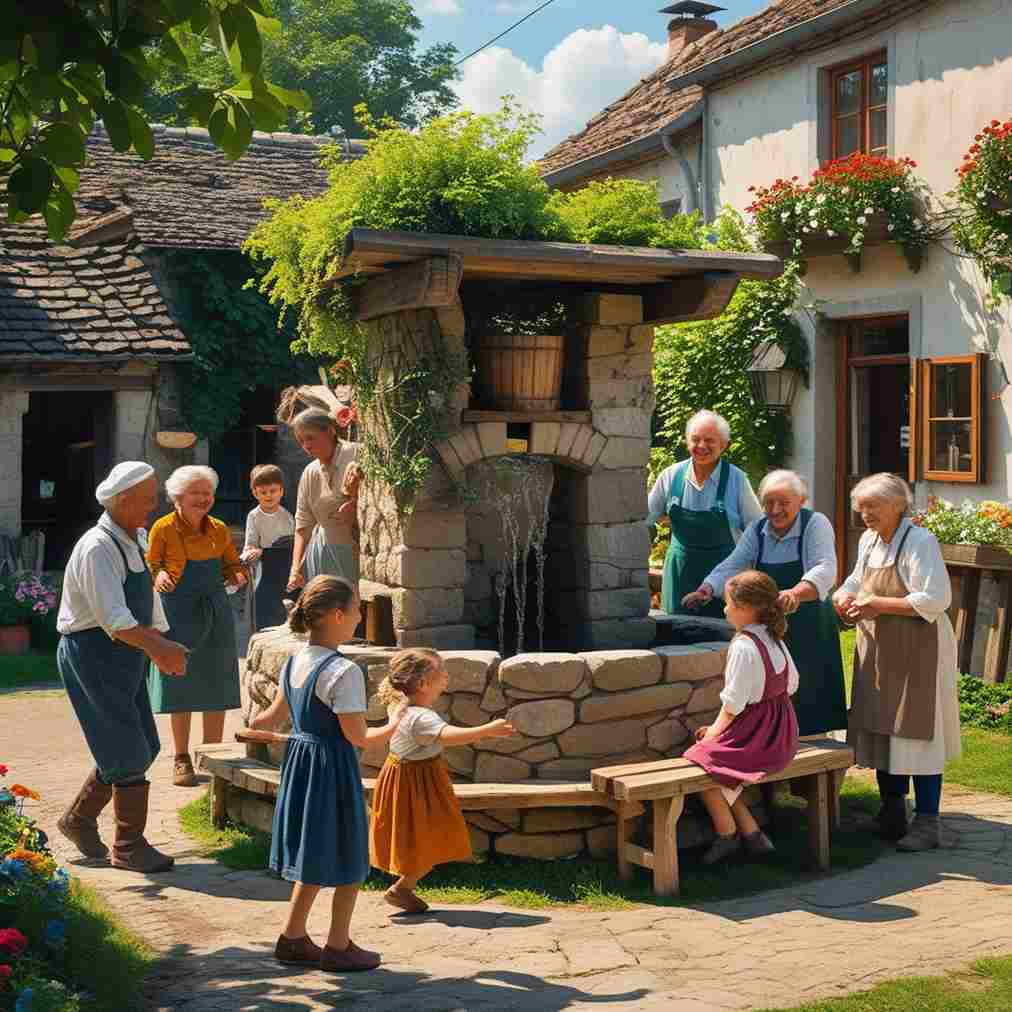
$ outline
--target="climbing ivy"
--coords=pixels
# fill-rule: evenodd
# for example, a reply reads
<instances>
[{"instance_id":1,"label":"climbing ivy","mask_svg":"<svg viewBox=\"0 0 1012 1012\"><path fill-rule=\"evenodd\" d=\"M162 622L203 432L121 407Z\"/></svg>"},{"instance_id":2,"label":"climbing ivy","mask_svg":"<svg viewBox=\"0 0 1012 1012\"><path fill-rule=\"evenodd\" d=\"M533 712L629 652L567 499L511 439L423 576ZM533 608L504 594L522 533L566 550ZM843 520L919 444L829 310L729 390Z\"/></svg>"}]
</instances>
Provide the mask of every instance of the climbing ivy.
<instances>
[{"instance_id":1,"label":"climbing ivy","mask_svg":"<svg viewBox=\"0 0 1012 1012\"><path fill-rule=\"evenodd\" d=\"M193 362L180 366L182 413L189 428L203 438L217 439L240 421L243 395L259 387L279 387L313 380L317 367L307 355L292 355L293 327L285 326L279 331L276 314L264 296L247 284L256 274L247 257L236 253L193 254L188 252L169 254L168 269L183 330L194 352Z\"/></svg>"}]
</instances>

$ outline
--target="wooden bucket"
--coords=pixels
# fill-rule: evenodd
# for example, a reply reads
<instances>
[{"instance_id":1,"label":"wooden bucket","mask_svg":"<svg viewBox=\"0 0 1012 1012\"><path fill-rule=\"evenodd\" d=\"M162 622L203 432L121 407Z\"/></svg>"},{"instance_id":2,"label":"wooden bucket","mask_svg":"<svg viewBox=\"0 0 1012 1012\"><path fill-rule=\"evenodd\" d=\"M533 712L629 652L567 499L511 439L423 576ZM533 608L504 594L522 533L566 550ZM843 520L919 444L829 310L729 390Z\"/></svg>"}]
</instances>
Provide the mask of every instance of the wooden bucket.
<instances>
[{"instance_id":1,"label":"wooden bucket","mask_svg":"<svg viewBox=\"0 0 1012 1012\"><path fill-rule=\"evenodd\" d=\"M476 350L477 382L480 405L491 410L514 411L559 411L563 363L564 337L559 335L488 335L482 338Z\"/></svg>"}]
</instances>

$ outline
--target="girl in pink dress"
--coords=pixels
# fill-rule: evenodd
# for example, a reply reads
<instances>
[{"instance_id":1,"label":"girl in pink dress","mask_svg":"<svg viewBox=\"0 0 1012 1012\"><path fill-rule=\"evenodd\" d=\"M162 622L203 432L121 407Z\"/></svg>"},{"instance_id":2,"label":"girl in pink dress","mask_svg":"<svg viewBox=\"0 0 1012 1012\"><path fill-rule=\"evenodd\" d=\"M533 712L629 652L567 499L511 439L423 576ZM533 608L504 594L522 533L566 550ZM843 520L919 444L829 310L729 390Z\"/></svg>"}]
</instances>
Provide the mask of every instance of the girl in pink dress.
<instances>
[{"instance_id":1,"label":"girl in pink dress","mask_svg":"<svg viewBox=\"0 0 1012 1012\"><path fill-rule=\"evenodd\" d=\"M683 755L699 765L721 785L706 791L701 795L718 836L702 859L704 864L713 864L745 848L751 854L769 854L775 847L759 827L741 796L744 787L788 766L797 752L799 730L794 710L788 697L798 689L799 675L783 639L788 624L778 598L778 587L768 575L748 570L729 580L725 589L725 614L738 632L730 646L721 698L723 706L713 724L697 729L696 742Z\"/></svg>"}]
</instances>

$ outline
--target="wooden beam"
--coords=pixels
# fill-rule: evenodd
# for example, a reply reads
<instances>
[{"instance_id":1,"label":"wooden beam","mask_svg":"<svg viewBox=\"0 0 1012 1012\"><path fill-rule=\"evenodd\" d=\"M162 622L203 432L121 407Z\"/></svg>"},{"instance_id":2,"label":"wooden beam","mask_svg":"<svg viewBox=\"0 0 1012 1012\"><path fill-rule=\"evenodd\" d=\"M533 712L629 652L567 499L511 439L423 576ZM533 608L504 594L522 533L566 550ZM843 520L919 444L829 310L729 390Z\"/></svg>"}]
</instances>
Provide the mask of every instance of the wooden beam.
<instances>
[{"instance_id":1,"label":"wooden beam","mask_svg":"<svg viewBox=\"0 0 1012 1012\"><path fill-rule=\"evenodd\" d=\"M536 411L532 412L516 411L466 410L461 413L461 420L465 423L499 422L514 423L543 422L549 421L566 423L591 424L592 420L592 412L580 410L545 412Z\"/></svg>"},{"instance_id":2,"label":"wooden beam","mask_svg":"<svg viewBox=\"0 0 1012 1012\"><path fill-rule=\"evenodd\" d=\"M740 280L740 275L735 273L709 271L670 282L645 288L643 292L644 323L656 325L711 319L722 314L732 298Z\"/></svg>"},{"instance_id":3,"label":"wooden beam","mask_svg":"<svg viewBox=\"0 0 1012 1012\"><path fill-rule=\"evenodd\" d=\"M463 272L460 254L449 252L442 256L431 256L401 265L385 273L372 278L353 292L356 319L363 322L398 311L451 306L456 301Z\"/></svg>"},{"instance_id":4,"label":"wooden beam","mask_svg":"<svg viewBox=\"0 0 1012 1012\"><path fill-rule=\"evenodd\" d=\"M118 391L145 391L153 389L155 384L155 373L148 375L89 372L76 372L29 373L19 372L0 373L0 390L58 391L93 392ZM40 355L40 365L44 364L46 358Z\"/></svg>"},{"instance_id":5,"label":"wooden beam","mask_svg":"<svg viewBox=\"0 0 1012 1012\"><path fill-rule=\"evenodd\" d=\"M984 680L992 683L1005 682L1010 646L1010 632L1012 628L1012 572L1004 571L995 571L993 575L998 585L998 599L994 621L989 631L985 657ZM960 667L961 671L970 669Z\"/></svg>"},{"instance_id":6,"label":"wooden beam","mask_svg":"<svg viewBox=\"0 0 1012 1012\"><path fill-rule=\"evenodd\" d=\"M975 568L966 568L960 572L960 593L955 625L955 633L958 651L957 658L957 672L971 672L971 667L976 619L982 570Z\"/></svg>"}]
</instances>

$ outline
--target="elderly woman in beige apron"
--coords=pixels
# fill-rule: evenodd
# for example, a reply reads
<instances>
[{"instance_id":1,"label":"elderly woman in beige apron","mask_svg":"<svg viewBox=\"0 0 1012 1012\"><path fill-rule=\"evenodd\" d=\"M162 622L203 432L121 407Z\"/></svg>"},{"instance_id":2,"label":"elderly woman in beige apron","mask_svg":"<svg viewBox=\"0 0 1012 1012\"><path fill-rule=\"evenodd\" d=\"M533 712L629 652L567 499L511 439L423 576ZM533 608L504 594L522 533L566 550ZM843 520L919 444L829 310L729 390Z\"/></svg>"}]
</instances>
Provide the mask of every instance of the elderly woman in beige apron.
<instances>
[{"instance_id":1,"label":"elderly woman in beige apron","mask_svg":"<svg viewBox=\"0 0 1012 1012\"><path fill-rule=\"evenodd\" d=\"M858 765L876 768L882 804L877 820L879 832L905 852L937 848L942 843L939 810L944 764L961 753L956 677L956 642L946 610L951 603L951 587L938 542L930 532L913 524L906 515L912 502L909 487L900 477L886 473L866 477L852 490L851 503L867 528L861 539L856 567L834 596L833 605L843 620L857 624L853 687L847 739L855 750ZM916 815L911 827L907 825L906 797L912 775L916 801Z\"/></svg>"}]
</instances>

